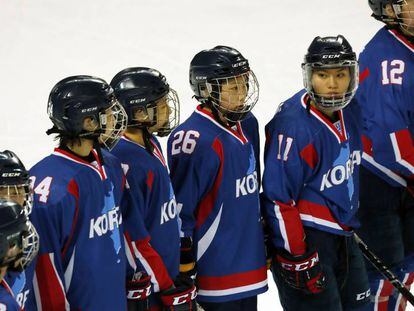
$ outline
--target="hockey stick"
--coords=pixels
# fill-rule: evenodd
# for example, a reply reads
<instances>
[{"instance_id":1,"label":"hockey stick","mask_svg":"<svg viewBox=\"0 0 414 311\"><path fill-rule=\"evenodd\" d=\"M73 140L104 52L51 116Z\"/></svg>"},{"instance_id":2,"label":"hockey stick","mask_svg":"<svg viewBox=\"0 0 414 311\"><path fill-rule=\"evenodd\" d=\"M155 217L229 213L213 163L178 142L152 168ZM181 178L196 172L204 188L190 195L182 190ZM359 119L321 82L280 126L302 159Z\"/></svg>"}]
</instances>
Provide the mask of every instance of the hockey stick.
<instances>
[{"instance_id":1,"label":"hockey stick","mask_svg":"<svg viewBox=\"0 0 414 311\"><path fill-rule=\"evenodd\" d=\"M393 285L393 287L399 291L403 297L407 299L410 303L410 304L414 306L414 295L408 290L391 270L375 255L361 239L355 232L354 237L356 242L361 250L363 254L370 263Z\"/></svg>"}]
</instances>

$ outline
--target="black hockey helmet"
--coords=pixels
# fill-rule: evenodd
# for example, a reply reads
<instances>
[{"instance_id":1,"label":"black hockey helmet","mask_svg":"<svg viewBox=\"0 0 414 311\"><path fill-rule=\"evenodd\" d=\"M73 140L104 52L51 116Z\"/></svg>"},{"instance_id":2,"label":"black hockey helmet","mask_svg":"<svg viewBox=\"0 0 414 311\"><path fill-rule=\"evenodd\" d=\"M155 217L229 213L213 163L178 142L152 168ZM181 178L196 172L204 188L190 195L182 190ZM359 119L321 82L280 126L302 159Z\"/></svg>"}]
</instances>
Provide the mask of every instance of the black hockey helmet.
<instances>
[{"instance_id":1,"label":"black hockey helmet","mask_svg":"<svg viewBox=\"0 0 414 311\"><path fill-rule=\"evenodd\" d=\"M6 198L22 204L27 214L30 214L32 206L32 195L30 189L29 174L20 160L14 152L7 150L0 152L0 198Z\"/></svg>"},{"instance_id":2,"label":"black hockey helmet","mask_svg":"<svg viewBox=\"0 0 414 311\"><path fill-rule=\"evenodd\" d=\"M81 138L100 139L100 143L104 145L109 149L115 145L126 127L127 118L126 114L121 105L117 102L112 88L102 79L95 77L82 75L68 77L62 80L55 85L50 94L48 104L48 115L55 126L48 133L57 133L70 138ZM93 131L88 131L84 129L84 119L91 118L96 124L96 129Z\"/></svg>"},{"instance_id":3,"label":"black hockey helmet","mask_svg":"<svg viewBox=\"0 0 414 311\"><path fill-rule=\"evenodd\" d=\"M414 9L409 9L407 4L407 0L368 0L368 3L373 13L372 16L376 19L381 21L389 25L399 25L399 27L406 31L410 36L414 36L414 27L412 26L413 22L411 16L414 16ZM393 10L396 17L395 18L387 15L385 8L387 4L390 4ZM405 21L403 20L402 13L406 13ZM406 21L411 19L410 26ZM403 6L406 5L406 8Z\"/></svg>"},{"instance_id":4,"label":"black hockey helmet","mask_svg":"<svg viewBox=\"0 0 414 311\"><path fill-rule=\"evenodd\" d=\"M232 122L242 120L252 109L258 100L259 92L259 86L256 78L253 72L250 68L248 60L238 51L233 48L225 46L217 46L212 49L201 51L195 55L190 64L189 77L190 85L197 99L202 102L206 103L210 103L219 111L220 111L227 120ZM227 83L234 83L237 87L237 91L241 94L243 94L244 100L241 107L235 110L223 107L221 95L221 87Z\"/></svg>"},{"instance_id":5,"label":"black hockey helmet","mask_svg":"<svg viewBox=\"0 0 414 311\"><path fill-rule=\"evenodd\" d=\"M351 100L355 94L358 87L359 77L358 62L350 44L341 34L335 37L317 37L312 41L304 58L304 62L302 65L304 85L308 93L316 104L321 107L332 111L339 110L345 107ZM312 75L314 70L329 69L333 69L334 68L348 68L351 77L348 89L341 97L324 94L318 94L314 91L312 83Z\"/></svg>"},{"instance_id":6,"label":"black hockey helmet","mask_svg":"<svg viewBox=\"0 0 414 311\"><path fill-rule=\"evenodd\" d=\"M27 215L22 207L16 202L9 200L0 199L0 267L4 267L7 266L9 270L16 271L23 271L37 255L39 248L39 237L33 225L28 219ZM9 249L17 247L12 256L8 255Z\"/></svg>"},{"instance_id":7,"label":"black hockey helmet","mask_svg":"<svg viewBox=\"0 0 414 311\"><path fill-rule=\"evenodd\" d=\"M110 85L114 88L115 95L125 110L128 116L128 126L142 128L149 128L156 125L160 116L157 113L157 105L161 99L165 98L169 111L168 120L166 116L165 124L157 129L158 136L166 136L179 124L179 101L177 93L168 84L165 76L155 69L144 67L131 67L123 70L116 74L112 80ZM137 111L142 111L148 119L144 122L138 121L135 117Z\"/></svg>"}]
</instances>

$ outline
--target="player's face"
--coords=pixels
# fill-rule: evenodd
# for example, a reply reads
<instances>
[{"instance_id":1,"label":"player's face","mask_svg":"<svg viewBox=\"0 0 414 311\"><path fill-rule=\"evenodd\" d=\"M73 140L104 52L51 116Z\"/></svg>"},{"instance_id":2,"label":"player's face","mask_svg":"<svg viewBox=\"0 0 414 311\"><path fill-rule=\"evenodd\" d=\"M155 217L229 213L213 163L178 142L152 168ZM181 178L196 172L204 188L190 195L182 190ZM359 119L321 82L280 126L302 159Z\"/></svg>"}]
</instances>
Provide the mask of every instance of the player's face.
<instances>
[{"instance_id":1,"label":"player's face","mask_svg":"<svg viewBox=\"0 0 414 311\"><path fill-rule=\"evenodd\" d=\"M247 84L247 75L242 75L235 77L229 78L224 80L221 85L220 98L220 106L225 109L229 110L236 111L242 110L245 104L246 97L248 93Z\"/></svg>"},{"instance_id":2,"label":"player's face","mask_svg":"<svg viewBox=\"0 0 414 311\"><path fill-rule=\"evenodd\" d=\"M348 90L351 80L349 68L343 68L321 69L315 69L312 74L312 86L316 94L322 97L337 98L341 98Z\"/></svg>"},{"instance_id":3,"label":"player's face","mask_svg":"<svg viewBox=\"0 0 414 311\"><path fill-rule=\"evenodd\" d=\"M149 128L150 133L151 132L157 132L159 129L167 127L169 122L169 118L171 111L171 110L168 104L167 97L168 96L164 96L164 97L157 101L156 106L157 121L155 125Z\"/></svg>"},{"instance_id":4,"label":"player's face","mask_svg":"<svg viewBox=\"0 0 414 311\"><path fill-rule=\"evenodd\" d=\"M17 203L23 207L27 196L25 188L22 184L18 186L10 186L0 187L0 198L8 199L13 201Z\"/></svg>"},{"instance_id":5,"label":"player's face","mask_svg":"<svg viewBox=\"0 0 414 311\"><path fill-rule=\"evenodd\" d=\"M401 8L401 12L399 16L401 18L404 25L405 30L409 32L412 36L414 33L414 0L405 0L402 5Z\"/></svg>"},{"instance_id":6,"label":"player's face","mask_svg":"<svg viewBox=\"0 0 414 311\"><path fill-rule=\"evenodd\" d=\"M107 148L111 149L116 143L123 134L126 128L127 121L127 117L125 112L121 105L116 101L114 101L111 107L107 108L104 113L100 115L100 122L101 128L105 131L100 136L100 142L104 144Z\"/></svg>"}]
</instances>

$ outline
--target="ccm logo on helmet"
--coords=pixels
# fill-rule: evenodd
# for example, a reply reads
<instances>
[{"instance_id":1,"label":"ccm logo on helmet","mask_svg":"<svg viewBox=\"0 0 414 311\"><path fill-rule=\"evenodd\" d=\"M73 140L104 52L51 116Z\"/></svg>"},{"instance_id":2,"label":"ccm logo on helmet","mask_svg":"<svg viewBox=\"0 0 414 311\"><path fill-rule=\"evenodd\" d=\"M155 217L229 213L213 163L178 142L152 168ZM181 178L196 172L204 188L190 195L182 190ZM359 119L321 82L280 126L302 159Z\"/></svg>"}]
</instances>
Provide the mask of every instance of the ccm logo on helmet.
<instances>
[{"instance_id":1,"label":"ccm logo on helmet","mask_svg":"<svg viewBox=\"0 0 414 311\"><path fill-rule=\"evenodd\" d=\"M129 102L131 104L140 103L146 101L146 98L140 98L138 99L134 99Z\"/></svg>"},{"instance_id":2,"label":"ccm logo on helmet","mask_svg":"<svg viewBox=\"0 0 414 311\"><path fill-rule=\"evenodd\" d=\"M248 62L246 61L241 61L241 62L233 64L232 65L233 68L235 68L243 66Z\"/></svg>"},{"instance_id":3,"label":"ccm logo on helmet","mask_svg":"<svg viewBox=\"0 0 414 311\"><path fill-rule=\"evenodd\" d=\"M99 107L93 107L89 108L86 108L81 110L81 113L90 112L96 111L98 108Z\"/></svg>"},{"instance_id":4,"label":"ccm logo on helmet","mask_svg":"<svg viewBox=\"0 0 414 311\"><path fill-rule=\"evenodd\" d=\"M323 55L322 58L325 59L331 59L340 58L340 54L336 54L332 55L332 54L330 55Z\"/></svg>"},{"instance_id":5,"label":"ccm logo on helmet","mask_svg":"<svg viewBox=\"0 0 414 311\"><path fill-rule=\"evenodd\" d=\"M5 177L17 177L21 175L21 173L17 172L13 172L15 173L2 173L2 175L0 176Z\"/></svg>"}]
</instances>

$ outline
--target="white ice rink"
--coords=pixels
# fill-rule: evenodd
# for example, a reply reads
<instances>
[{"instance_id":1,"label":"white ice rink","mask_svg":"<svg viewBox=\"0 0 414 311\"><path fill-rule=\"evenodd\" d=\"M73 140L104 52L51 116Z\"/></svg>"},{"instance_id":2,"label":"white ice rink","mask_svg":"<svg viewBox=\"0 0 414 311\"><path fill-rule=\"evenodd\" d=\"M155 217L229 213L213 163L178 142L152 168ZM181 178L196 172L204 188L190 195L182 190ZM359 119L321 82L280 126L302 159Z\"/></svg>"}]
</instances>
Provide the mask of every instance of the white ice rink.
<instances>
[{"instance_id":1,"label":"white ice rink","mask_svg":"<svg viewBox=\"0 0 414 311\"><path fill-rule=\"evenodd\" d=\"M308 46L316 34L321 36L343 34L358 52L382 24L369 17L371 12L366 0L207 0L134 0L115 1L93 0L0 0L0 95L1 119L0 150L9 149L15 151L29 167L51 152L55 144L45 133L51 124L45 111L49 92L55 83L67 76L79 74L95 75L110 81L114 74L125 67L136 66L145 66L157 68L165 74L171 86L176 89L180 97L182 121L186 119L195 107L188 81L188 69L191 58L199 51L219 44L232 46L240 50L249 61L258 78L260 85L260 99L254 110L261 127L262 135L264 125L271 119L279 103L302 87L301 62ZM259 310L280 310L277 293L272 279L269 274L270 290L259 297Z\"/></svg>"}]
</instances>

